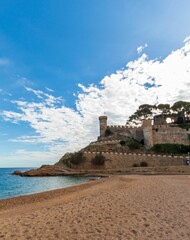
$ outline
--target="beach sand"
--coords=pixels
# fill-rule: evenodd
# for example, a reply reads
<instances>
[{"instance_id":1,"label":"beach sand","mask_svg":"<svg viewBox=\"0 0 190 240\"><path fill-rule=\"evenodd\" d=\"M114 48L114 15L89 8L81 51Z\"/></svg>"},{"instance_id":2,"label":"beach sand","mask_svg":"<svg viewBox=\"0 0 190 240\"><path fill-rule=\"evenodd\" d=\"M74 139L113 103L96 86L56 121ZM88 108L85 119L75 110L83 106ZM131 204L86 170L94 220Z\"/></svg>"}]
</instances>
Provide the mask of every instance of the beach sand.
<instances>
[{"instance_id":1,"label":"beach sand","mask_svg":"<svg viewBox=\"0 0 190 240\"><path fill-rule=\"evenodd\" d=\"M104 240L131 239L145 240L149 239L153 240L160 239L164 240L181 239L190 239L190 176L133 176L115 176L91 182L61 190L57 190L5 200L0 200L0 239L22 240L29 239L34 240L47 239L51 240L58 239L95 240L99 239Z\"/></svg>"}]
</instances>

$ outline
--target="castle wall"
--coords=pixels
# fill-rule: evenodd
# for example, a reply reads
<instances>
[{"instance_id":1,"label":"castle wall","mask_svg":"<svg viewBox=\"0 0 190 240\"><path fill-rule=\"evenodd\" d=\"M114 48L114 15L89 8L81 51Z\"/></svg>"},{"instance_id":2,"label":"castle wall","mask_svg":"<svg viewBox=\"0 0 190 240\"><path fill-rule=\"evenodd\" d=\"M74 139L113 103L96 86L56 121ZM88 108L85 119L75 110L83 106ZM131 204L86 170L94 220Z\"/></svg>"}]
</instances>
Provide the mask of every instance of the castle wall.
<instances>
[{"instance_id":1,"label":"castle wall","mask_svg":"<svg viewBox=\"0 0 190 240\"><path fill-rule=\"evenodd\" d=\"M120 125L122 126L118 125L120 126L114 125L116 126L112 125L107 127L111 130L111 132L119 134L122 134L128 136L130 134L129 129L127 126L124 126Z\"/></svg>"},{"instance_id":2,"label":"castle wall","mask_svg":"<svg viewBox=\"0 0 190 240\"><path fill-rule=\"evenodd\" d=\"M104 165L93 165L91 161L98 153L99 152L84 152L84 156L86 157L86 161L85 162L80 164L81 165L72 166L76 169L82 169L87 170L91 169L120 170L124 170L130 167L134 167L134 164L140 165L141 162L145 162L147 163L149 167L168 166L181 166L186 165L186 160L187 160L186 156L179 156L161 155L142 154L126 153L102 152L101 154L106 157L106 160Z\"/></svg>"},{"instance_id":3,"label":"castle wall","mask_svg":"<svg viewBox=\"0 0 190 240\"><path fill-rule=\"evenodd\" d=\"M190 134L190 130L183 129L178 127L172 127L169 125L153 125L152 134L153 132L153 140L154 144L168 143L175 144L181 144L188 145L189 143L189 141L187 139L187 134Z\"/></svg>"},{"instance_id":4,"label":"castle wall","mask_svg":"<svg viewBox=\"0 0 190 240\"><path fill-rule=\"evenodd\" d=\"M143 135L143 131L142 127L134 127L134 128L126 126L120 125L111 125L106 128L110 130L112 134L108 136L105 135L105 131L103 135L98 138L98 140L111 140L115 139L126 140L128 137L136 139L136 140L140 141L144 138Z\"/></svg>"},{"instance_id":5,"label":"castle wall","mask_svg":"<svg viewBox=\"0 0 190 240\"><path fill-rule=\"evenodd\" d=\"M149 148L153 146L155 144L163 144L168 143L175 144L173 143L180 144L189 145L189 141L187 139L187 134L190 134L190 129L183 129L170 124L156 124L152 125L152 120L144 120L143 123L142 127L134 127L134 128L126 126L107 126L107 116L103 116L99 118L100 120L100 135L98 138L99 142L101 140L112 140L116 139L121 140L126 140L127 138L128 137L133 138L139 141L144 140L144 145ZM112 134L106 134L106 129L110 130ZM159 122L158 120L157 123Z\"/></svg>"},{"instance_id":6,"label":"castle wall","mask_svg":"<svg viewBox=\"0 0 190 240\"><path fill-rule=\"evenodd\" d=\"M135 127L133 128L129 128L129 130L131 134L132 137L140 142L141 141L144 139L143 130L143 128L141 127Z\"/></svg>"},{"instance_id":7,"label":"castle wall","mask_svg":"<svg viewBox=\"0 0 190 240\"><path fill-rule=\"evenodd\" d=\"M152 120L144 120L143 123L143 127L142 125L143 129L144 145L149 148L153 146L154 144L153 134L152 129Z\"/></svg>"}]
</instances>

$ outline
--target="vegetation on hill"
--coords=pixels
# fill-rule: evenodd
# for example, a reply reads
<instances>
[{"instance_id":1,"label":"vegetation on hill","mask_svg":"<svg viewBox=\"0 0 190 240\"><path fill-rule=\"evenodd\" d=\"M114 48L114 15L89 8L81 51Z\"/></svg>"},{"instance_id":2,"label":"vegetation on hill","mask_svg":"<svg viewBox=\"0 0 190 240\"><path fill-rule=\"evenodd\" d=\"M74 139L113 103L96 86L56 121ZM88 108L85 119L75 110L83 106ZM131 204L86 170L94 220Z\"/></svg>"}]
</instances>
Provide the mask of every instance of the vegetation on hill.
<instances>
[{"instance_id":1,"label":"vegetation on hill","mask_svg":"<svg viewBox=\"0 0 190 240\"><path fill-rule=\"evenodd\" d=\"M97 165L104 165L106 159L105 156L104 156L101 154L97 154L92 160L92 164Z\"/></svg>"},{"instance_id":2,"label":"vegetation on hill","mask_svg":"<svg viewBox=\"0 0 190 240\"><path fill-rule=\"evenodd\" d=\"M127 125L137 125L142 124L142 120L145 119L152 119L154 115L161 115L167 118L178 116L177 121L174 123L179 124L190 123L190 102L184 101L177 101L171 106L168 104L162 104L154 105L146 104L140 105L136 112L128 118Z\"/></svg>"},{"instance_id":3,"label":"vegetation on hill","mask_svg":"<svg viewBox=\"0 0 190 240\"><path fill-rule=\"evenodd\" d=\"M80 152L73 153L70 158L69 160L71 164L77 165L85 161L85 158L83 153L79 151Z\"/></svg>"},{"instance_id":4,"label":"vegetation on hill","mask_svg":"<svg viewBox=\"0 0 190 240\"><path fill-rule=\"evenodd\" d=\"M130 150L143 149L144 149L144 148L143 144L133 138L128 138L126 141L122 140L120 142L121 146L127 146Z\"/></svg>"},{"instance_id":5,"label":"vegetation on hill","mask_svg":"<svg viewBox=\"0 0 190 240\"><path fill-rule=\"evenodd\" d=\"M150 151L154 151L156 153L173 154L188 154L186 153L190 152L190 146L185 145L181 144L155 144L150 150Z\"/></svg>"}]
</instances>

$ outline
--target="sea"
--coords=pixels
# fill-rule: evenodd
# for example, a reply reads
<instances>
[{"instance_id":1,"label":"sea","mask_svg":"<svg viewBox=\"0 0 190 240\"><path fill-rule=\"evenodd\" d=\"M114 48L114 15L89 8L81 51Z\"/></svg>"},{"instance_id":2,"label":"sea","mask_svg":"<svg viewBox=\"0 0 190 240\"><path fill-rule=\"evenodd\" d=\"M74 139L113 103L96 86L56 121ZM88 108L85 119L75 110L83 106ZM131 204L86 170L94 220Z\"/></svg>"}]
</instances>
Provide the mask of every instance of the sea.
<instances>
[{"instance_id":1,"label":"sea","mask_svg":"<svg viewBox=\"0 0 190 240\"><path fill-rule=\"evenodd\" d=\"M88 182L90 178L86 177L61 176L49 177L21 177L16 175L12 175L12 174L15 170L26 171L31 169L33 168L0 168L0 199L4 199L11 198L18 196L26 195L36 193L57 189L64 188L71 186L76 185L83 183Z\"/></svg>"}]
</instances>

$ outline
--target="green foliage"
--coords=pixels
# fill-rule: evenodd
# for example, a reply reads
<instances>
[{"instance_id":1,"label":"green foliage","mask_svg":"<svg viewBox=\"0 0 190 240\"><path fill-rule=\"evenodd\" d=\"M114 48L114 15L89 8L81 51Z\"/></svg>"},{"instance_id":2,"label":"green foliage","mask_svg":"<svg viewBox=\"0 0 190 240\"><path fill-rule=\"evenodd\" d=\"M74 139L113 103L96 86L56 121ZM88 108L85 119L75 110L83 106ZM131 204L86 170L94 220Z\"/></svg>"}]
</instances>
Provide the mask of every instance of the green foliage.
<instances>
[{"instance_id":1,"label":"green foliage","mask_svg":"<svg viewBox=\"0 0 190 240\"><path fill-rule=\"evenodd\" d=\"M141 124L143 119L152 119L153 114L158 113L156 114L163 115L164 115L165 118L170 117L174 117L180 114L181 114L180 118L178 120L177 124L186 122L184 123L190 122L190 102L182 101L178 101L171 106L168 104L164 104L152 105L146 104L140 105L136 112L132 115L129 118L127 122L128 125L133 124L133 125L137 125Z\"/></svg>"},{"instance_id":2,"label":"green foliage","mask_svg":"<svg viewBox=\"0 0 190 240\"><path fill-rule=\"evenodd\" d=\"M189 129L190 128L190 124L188 123L179 123L178 126L179 127L183 129Z\"/></svg>"},{"instance_id":3,"label":"green foliage","mask_svg":"<svg viewBox=\"0 0 190 240\"><path fill-rule=\"evenodd\" d=\"M127 143L123 140L121 140L120 143L121 146L125 146L125 143Z\"/></svg>"},{"instance_id":4,"label":"green foliage","mask_svg":"<svg viewBox=\"0 0 190 240\"><path fill-rule=\"evenodd\" d=\"M106 159L105 156L104 156L101 154L97 154L92 160L92 164L97 165L104 165Z\"/></svg>"},{"instance_id":5,"label":"green foliage","mask_svg":"<svg viewBox=\"0 0 190 240\"><path fill-rule=\"evenodd\" d=\"M149 150L151 150L157 153L174 154L188 154L186 153L190 152L190 146L185 145L181 144L156 144Z\"/></svg>"},{"instance_id":6,"label":"green foliage","mask_svg":"<svg viewBox=\"0 0 190 240\"><path fill-rule=\"evenodd\" d=\"M169 113L170 111L170 105L168 104L159 104L157 107L157 109L161 110L163 114L164 113Z\"/></svg>"},{"instance_id":7,"label":"green foliage","mask_svg":"<svg viewBox=\"0 0 190 240\"><path fill-rule=\"evenodd\" d=\"M126 144L129 148L130 149L132 150L139 149L141 148L141 144L137 142L133 141L131 141Z\"/></svg>"},{"instance_id":8,"label":"green foliage","mask_svg":"<svg viewBox=\"0 0 190 240\"><path fill-rule=\"evenodd\" d=\"M148 163L144 161L140 162L140 167L148 167Z\"/></svg>"},{"instance_id":9,"label":"green foliage","mask_svg":"<svg viewBox=\"0 0 190 240\"><path fill-rule=\"evenodd\" d=\"M130 116L128 122L127 120L127 124L132 123L136 125L137 125L144 119L148 119L152 117L153 110L157 109L155 105L143 104L144 105L140 105L138 109L134 114Z\"/></svg>"},{"instance_id":10,"label":"green foliage","mask_svg":"<svg viewBox=\"0 0 190 240\"><path fill-rule=\"evenodd\" d=\"M175 103L174 103L172 107L170 108L174 111L181 112L179 111L187 112L188 115L190 112L190 102L183 101L179 101Z\"/></svg>"},{"instance_id":11,"label":"green foliage","mask_svg":"<svg viewBox=\"0 0 190 240\"><path fill-rule=\"evenodd\" d=\"M133 138L130 138L125 141L123 140L120 141L121 146L126 146L131 150L140 149L144 146L143 145L142 143L138 141Z\"/></svg>"},{"instance_id":12,"label":"green foliage","mask_svg":"<svg viewBox=\"0 0 190 240\"><path fill-rule=\"evenodd\" d=\"M105 131L105 136L107 137L113 134L111 130L109 129L111 128L107 128Z\"/></svg>"},{"instance_id":13,"label":"green foliage","mask_svg":"<svg viewBox=\"0 0 190 240\"><path fill-rule=\"evenodd\" d=\"M70 167L70 159L66 159L62 160L62 163L68 167Z\"/></svg>"},{"instance_id":14,"label":"green foliage","mask_svg":"<svg viewBox=\"0 0 190 240\"><path fill-rule=\"evenodd\" d=\"M187 134L187 140L189 140L190 142L190 134Z\"/></svg>"},{"instance_id":15,"label":"green foliage","mask_svg":"<svg viewBox=\"0 0 190 240\"><path fill-rule=\"evenodd\" d=\"M70 159L70 163L77 165L83 162L84 160L85 162L85 158L82 152L75 152L77 153L73 153Z\"/></svg>"},{"instance_id":16,"label":"green foliage","mask_svg":"<svg viewBox=\"0 0 190 240\"><path fill-rule=\"evenodd\" d=\"M138 167L138 165L139 164L135 163L134 162L133 167Z\"/></svg>"},{"instance_id":17,"label":"green foliage","mask_svg":"<svg viewBox=\"0 0 190 240\"><path fill-rule=\"evenodd\" d=\"M138 140L132 139L130 139L126 141L125 144L126 145L128 146L130 150L141 149L142 148L142 144L137 141Z\"/></svg>"}]
</instances>

